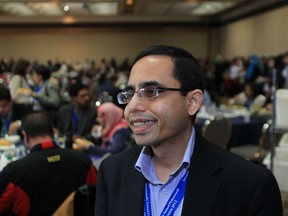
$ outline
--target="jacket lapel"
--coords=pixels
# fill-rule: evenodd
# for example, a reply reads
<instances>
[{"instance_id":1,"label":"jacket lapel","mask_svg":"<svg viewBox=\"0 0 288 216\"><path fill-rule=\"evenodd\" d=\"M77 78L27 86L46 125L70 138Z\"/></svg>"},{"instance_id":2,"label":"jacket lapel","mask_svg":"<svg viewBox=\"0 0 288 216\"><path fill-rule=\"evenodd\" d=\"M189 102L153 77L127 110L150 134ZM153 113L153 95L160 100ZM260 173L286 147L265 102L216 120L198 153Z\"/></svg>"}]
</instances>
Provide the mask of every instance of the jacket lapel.
<instances>
[{"instance_id":1,"label":"jacket lapel","mask_svg":"<svg viewBox=\"0 0 288 216\"><path fill-rule=\"evenodd\" d=\"M125 211L125 215L143 215L144 203L144 199L145 179L142 174L135 169L134 166L137 160L139 155L142 148L143 147L139 147L136 153L131 161L129 166L127 166L127 169L129 169L127 176L126 192L123 198L124 198L125 202L126 209ZM131 168L133 169L129 168L128 167L133 167Z\"/></svg>"},{"instance_id":2,"label":"jacket lapel","mask_svg":"<svg viewBox=\"0 0 288 216\"><path fill-rule=\"evenodd\" d=\"M206 216L211 215L212 210L219 188L221 184L221 180L218 176L217 173L221 171L221 166L214 151L209 148L209 144L200 135L196 133L196 138L193 156L192 157L191 165L189 169L190 173L188 179L183 207L182 216L194 215L197 216Z\"/></svg>"}]
</instances>

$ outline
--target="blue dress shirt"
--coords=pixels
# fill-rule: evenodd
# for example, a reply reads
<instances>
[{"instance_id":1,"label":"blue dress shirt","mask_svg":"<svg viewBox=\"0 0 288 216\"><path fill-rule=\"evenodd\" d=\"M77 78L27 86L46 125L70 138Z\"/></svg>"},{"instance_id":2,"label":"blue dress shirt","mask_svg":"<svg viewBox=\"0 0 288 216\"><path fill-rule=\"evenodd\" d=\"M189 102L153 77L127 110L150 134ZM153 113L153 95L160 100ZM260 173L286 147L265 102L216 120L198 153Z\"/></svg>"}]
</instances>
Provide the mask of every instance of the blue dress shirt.
<instances>
[{"instance_id":1,"label":"blue dress shirt","mask_svg":"<svg viewBox=\"0 0 288 216\"><path fill-rule=\"evenodd\" d=\"M142 173L143 175L149 183L150 189L152 216L162 215L161 213L168 200L182 178L186 173L190 165L191 158L193 153L195 140L195 129L193 128L188 144L186 148L184 156L180 165L175 172L170 174L168 181L164 185L157 177L151 157L150 150L149 146L143 148L135 165L135 169ZM174 215L181 215L183 203L183 198L181 202L176 210Z\"/></svg>"}]
</instances>

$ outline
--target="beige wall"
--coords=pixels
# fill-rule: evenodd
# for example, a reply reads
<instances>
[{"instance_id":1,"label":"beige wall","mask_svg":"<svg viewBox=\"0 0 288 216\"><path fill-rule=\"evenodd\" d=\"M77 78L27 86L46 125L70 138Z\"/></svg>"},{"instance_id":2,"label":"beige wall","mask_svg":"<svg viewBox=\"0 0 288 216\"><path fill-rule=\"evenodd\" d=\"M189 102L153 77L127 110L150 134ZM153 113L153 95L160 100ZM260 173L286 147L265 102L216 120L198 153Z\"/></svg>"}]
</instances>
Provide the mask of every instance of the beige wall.
<instances>
[{"instance_id":1,"label":"beige wall","mask_svg":"<svg viewBox=\"0 0 288 216\"><path fill-rule=\"evenodd\" d=\"M230 24L224 27L222 27L220 32L221 44L219 52L223 54L226 57L230 58L237 55L248 56L251 54L255 53L259 55L276 55L281 54L288 51L288 21L287 17L288 13L288 6L282 8L273 10L264 14L259 15L239 21Z\"/></svg>"},{"instance_id":2,"label":"beige wall","mask_svg":"<svg viewBox=\"0 0 288 216\"><path fill-rule=\"evenodd\" d=\"M23 29L0 29L0 57L8 57L12 56L15 58L24 57L32 61L37 59L41 62L45 62L49 59L71 60L73 62L79 61L82 62L87 58L96 60L96 64L102 58L108 58L115 57L117 61L121 61L126 57L133 59L139 51L148 46L156 44L167 44L182 47L190 51L197 57L202 58L208 56L210 47L208 42L209 38L209 31L206 29L180 28L136 28L138 29L127 28L121 29L117 28L107 29L103 28L87 29Z\"/></svg>"},{"instance_id":3,"label":"beige wall","mask_svg":"<svg viewBox=\"0 0 288 216\"><path fill-rule=\"evenodd\" d=\"M248 56L254 53L261 55L277 55L282 53L288 51L288 31L287 22L288 6L249 18L231 23L221 28L212 28L178 27L159 27L149 28L145 27L133 28L100 28L80 29L76 28L36 29L16 29L10 28L4 29L0 29L0 57L8 57L12 56L15 58L24 57L32 61L37 59L41 62L45 62L49 59L71 60L73 62L82 62L87 58L96 60L96 64L102 58L108 58L115 57L117 61L121 61L126 57L133 59L136 54L145 47L156 44L167 44L182 47L193 53L197 58L214 57L218 52L228 58L240 55L243 56Z\"/></svg>"}]
</instances>

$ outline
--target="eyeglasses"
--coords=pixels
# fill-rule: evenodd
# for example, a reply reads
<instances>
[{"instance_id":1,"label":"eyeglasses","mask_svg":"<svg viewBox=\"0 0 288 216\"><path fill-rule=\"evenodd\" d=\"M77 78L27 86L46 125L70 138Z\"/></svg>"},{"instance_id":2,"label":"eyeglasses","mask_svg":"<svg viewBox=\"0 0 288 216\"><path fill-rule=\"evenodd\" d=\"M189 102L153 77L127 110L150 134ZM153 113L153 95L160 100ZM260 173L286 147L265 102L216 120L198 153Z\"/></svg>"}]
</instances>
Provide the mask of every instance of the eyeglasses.
<instances>
[{"instance_id":1,"label":"eyeglasses","mask_svg":"<svg viewBox=\"0 0 288 216\"><path fill-rule=\"evenodd\" d=\"M159 93L163 92L164 91L176 91L187 92L187 90L175 88L168 88L153 86L145 86L147 87L140 88L136 91L135 91L132 89L126 90L121 92L117 95L117 99L119 104L128 104L131 100L135 93L137 93L137 96L142 100L151 99L157 97L158 97Z\"/></svg>"}]
</instances>

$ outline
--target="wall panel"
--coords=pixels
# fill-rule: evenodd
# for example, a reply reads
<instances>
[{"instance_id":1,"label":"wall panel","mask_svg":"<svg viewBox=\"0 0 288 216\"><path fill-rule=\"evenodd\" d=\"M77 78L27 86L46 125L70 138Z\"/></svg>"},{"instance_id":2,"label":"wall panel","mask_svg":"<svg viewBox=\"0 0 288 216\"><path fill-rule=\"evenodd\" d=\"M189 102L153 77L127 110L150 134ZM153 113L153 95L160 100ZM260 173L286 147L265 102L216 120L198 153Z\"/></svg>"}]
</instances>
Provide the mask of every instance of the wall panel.
<instances>
[{"instance_id":1,"label":"wall panel","mask_svg":"<svg viewBox=\"0 0 288 216\"><path fill-rule=\"evenodd\" d=\"M96 64L101 58L105 58L109 59L114 56L119 62L126 57L133 59L136 54L145 47L156 44L167 44L182 47L193 53L196 57L203 58L209 56L209 31L206 29L180 28L156 28L116 29L79 29L76 28L72 29L0 29L0 57L8 57L12 56L15 58L24 57L32 61L37 60L41 62L45 62L49 59L71 60L72 62L83 61L87 58L96 60Z\"/></svg>"},{"instance_id":2,"label":"wall panel","mask_svg":"<svg viewBox=\"0 0 288 216\"><path fill-rule=\"evenodd\" d=\"M219 52L225 56L229 58L237 55L248 56L254 53L264 56L271 55L276 55L281 54L288 51L288 31L287 24L288 6L282 8L271 11L266 13L232 23L222 27L220 32L221 44Z\"/></svg>"}]
</instances>

